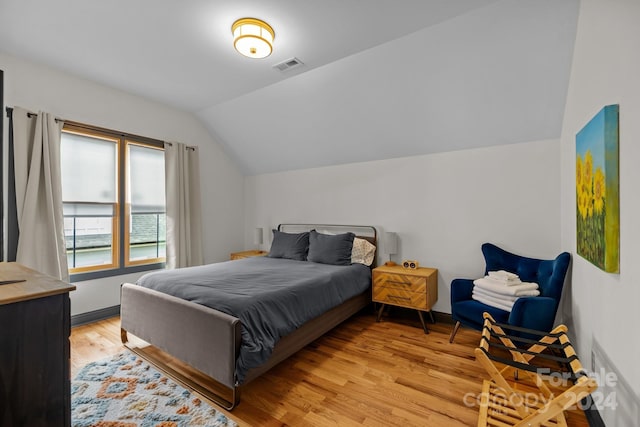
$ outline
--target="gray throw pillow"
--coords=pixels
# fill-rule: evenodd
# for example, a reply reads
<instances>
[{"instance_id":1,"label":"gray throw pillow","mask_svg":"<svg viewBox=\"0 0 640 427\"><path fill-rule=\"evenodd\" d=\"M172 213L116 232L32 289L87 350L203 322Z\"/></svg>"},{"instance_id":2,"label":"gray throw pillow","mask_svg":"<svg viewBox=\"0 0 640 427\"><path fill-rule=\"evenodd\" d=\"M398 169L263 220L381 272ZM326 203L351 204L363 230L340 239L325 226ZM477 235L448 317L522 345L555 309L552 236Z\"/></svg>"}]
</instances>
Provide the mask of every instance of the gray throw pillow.
<instances>
[{"instance_id":1,"label":"gray throw pillow","mask_svg":"<svg viewBox=\"0 0 640 427\"><path fill-rule=\"evenodd\" d=\"M285 233L274 229L273 232L273 241L268 255L266 256L273 258L283 258L301 261L305 261L307 258L307 253L309 245L309 232L297 233Z\"/></svg>"},{"instance_id":2,"label":"gray throw pillow","mask_svg":"<svg viewBox=\"0 0 640 427\"><path fill-rule=\"evenodd\" d=\"M351 265L351 255L355 233L348 233L333 235L322 234L312 230L309 236L309 248L307 258L308 261L319 263L337 265Z\"/></svg>"}]
</instances>

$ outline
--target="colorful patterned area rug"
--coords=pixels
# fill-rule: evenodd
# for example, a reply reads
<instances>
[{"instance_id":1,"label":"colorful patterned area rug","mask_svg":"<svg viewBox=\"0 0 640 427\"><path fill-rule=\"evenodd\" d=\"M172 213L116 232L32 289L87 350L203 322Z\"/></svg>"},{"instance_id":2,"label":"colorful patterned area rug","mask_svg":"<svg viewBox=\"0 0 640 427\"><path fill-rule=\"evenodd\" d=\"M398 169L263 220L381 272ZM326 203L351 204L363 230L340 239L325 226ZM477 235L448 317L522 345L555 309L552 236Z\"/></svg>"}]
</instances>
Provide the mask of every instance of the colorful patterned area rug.
<instances>
[{"instance_id":1,"label":"colorful patterned area rug","mask_svg":"<svg viewBox=\"0 0 640 427\"><path fill-rule=\"evenodd\" d=\"M236 423L210 405L159 372L132 352L123 352L113 357L86 365L72 382L71 390L72 410L72 426L77 427L184 427L191 426L214 427L236 427Z\"/></svg>"}]
</instances>

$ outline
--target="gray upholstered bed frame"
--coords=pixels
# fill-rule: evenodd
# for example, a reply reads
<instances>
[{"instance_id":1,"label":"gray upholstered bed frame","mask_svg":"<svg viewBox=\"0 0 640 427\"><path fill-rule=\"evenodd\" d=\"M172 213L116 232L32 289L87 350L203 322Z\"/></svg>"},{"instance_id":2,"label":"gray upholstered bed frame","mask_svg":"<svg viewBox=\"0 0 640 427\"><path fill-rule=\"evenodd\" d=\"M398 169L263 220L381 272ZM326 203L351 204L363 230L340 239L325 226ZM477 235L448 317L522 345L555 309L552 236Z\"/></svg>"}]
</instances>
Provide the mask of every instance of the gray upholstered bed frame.
<instances>
[{"instance_id":1,"label":"gray upholstered bed frame","mask_svg":"<svg viewBox=\"0 0 640 427\"><path fill-rule=\"evenodd\" d=\"M241 324L239 319L219 311L141 286L125 283L121 289L121 340L126 346L187 387L193 388L194 384L178 372L154 359L150 359L142 349L129 343L128 332L196 369L229 390L229 399L205 386L197 387L196 391L230 411L239 402L240 388L235 379L235 366L240 346ZM248 371L243 386L324 334L371 303L370 289L307 323L279 341L267 363ZM375 227L313 224L281 224L277 229L287 232L296 232L315 229L338 233L348 231L377 244L377 233Z\"/></svg>"}]
</instances>

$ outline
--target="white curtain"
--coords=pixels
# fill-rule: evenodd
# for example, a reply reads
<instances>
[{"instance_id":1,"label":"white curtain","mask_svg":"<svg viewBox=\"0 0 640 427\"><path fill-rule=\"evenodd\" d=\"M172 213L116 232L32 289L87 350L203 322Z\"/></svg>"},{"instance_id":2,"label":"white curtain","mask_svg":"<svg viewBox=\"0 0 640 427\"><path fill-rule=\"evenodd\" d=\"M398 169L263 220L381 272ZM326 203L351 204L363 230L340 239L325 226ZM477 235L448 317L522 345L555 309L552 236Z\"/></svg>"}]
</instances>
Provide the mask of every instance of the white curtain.
<instances>
[{"instance_id":1,"label":"white curtain","mask_svg":"<svg viewBox=\"0 0 640 427\"><path fill-rule=\"evenodd\" d=\"M65 281L69 279L64 233L61 175L60 164L60 140L63 123L44 111L30 117L27 110L17 107L12 111L15 173L16 205L19 236L17 248L16 261L38 271Z\"/></svg>"},{"instance_id":2,"label":"white curtain","mask_svg":"<svg viewBox=\"0 0 640 427\"><path fill-rule=\"evenodd\" d=\"M202 241L201 210L198 151L197 147L189 147L182 143L165 143L166 220L167 224L166 266L171 269L199 265L203 264Z\"/></svg>"}]
</instances>

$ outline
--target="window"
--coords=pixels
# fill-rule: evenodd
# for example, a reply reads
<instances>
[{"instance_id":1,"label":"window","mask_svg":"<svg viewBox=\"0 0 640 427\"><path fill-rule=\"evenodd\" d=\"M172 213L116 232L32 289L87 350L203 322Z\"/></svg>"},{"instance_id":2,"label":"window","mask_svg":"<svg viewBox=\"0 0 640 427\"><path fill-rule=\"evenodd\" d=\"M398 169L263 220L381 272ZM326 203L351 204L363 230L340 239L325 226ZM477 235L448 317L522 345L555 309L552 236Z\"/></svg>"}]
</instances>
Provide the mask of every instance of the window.
<instances>
[{"instance_id":1,"label":"window","mask_svg":"<svg viewBox=\"0 0 640 427\"><path fill-rule=\"evenodd\" d=\"M125 235L125 260L128 265L146 264L165 260L166 248L165 182L164 167L164 151L159 149L127 140L128 178L127 219L128 223L126 227L128 231Z\"/></svg>"},{"instance_id":2,"label":"window","mask_svg":"<svg viewBox=\"0 0 640 427\"><path fill-rule=\"evenodd\" d=\"M96 128L64 124L61 141L62 188L66 246L70 273L73 279L82 280L159 267L165 262L166 248L165 188L164 181L164 153L161 142Z\"/></svg>"}]
</instances>

